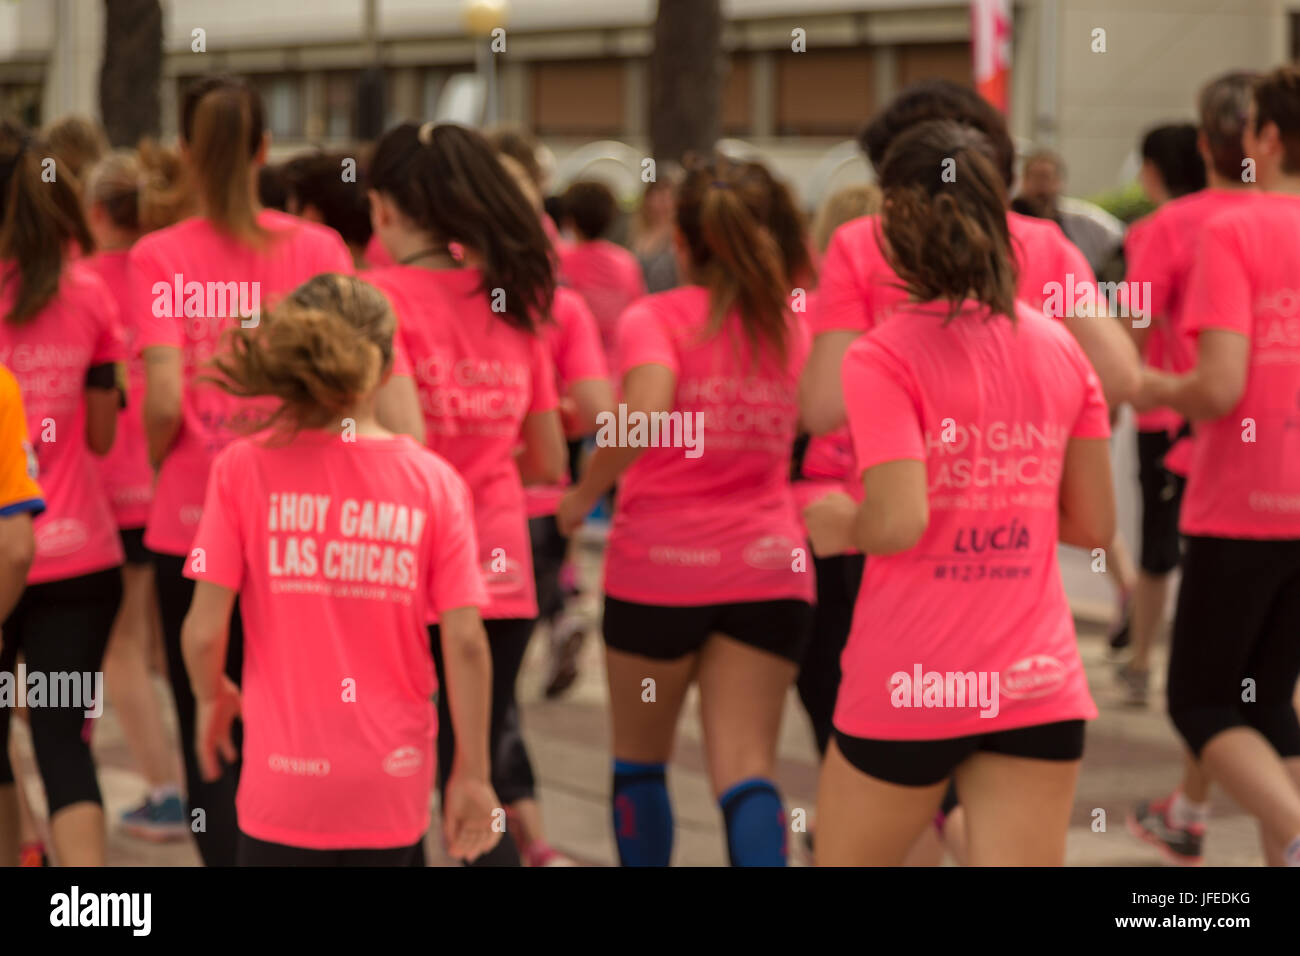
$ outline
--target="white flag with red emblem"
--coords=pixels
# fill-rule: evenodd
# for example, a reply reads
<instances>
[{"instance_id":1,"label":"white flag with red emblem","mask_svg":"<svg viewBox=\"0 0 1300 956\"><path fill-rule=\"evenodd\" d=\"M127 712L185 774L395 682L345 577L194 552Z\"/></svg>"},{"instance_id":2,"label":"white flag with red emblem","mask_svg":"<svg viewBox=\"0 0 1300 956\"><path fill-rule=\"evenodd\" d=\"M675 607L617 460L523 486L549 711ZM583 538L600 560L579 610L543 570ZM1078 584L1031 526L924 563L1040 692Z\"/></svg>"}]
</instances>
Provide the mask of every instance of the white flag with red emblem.
<instances>
[{"instance_id":1,"label":"white flag with red emblem","mask_svg":"<svg viewBox=\"0 0 1300 956\"><path fill-rule=\"evenodd\" d=\"M971 0L972 28L972 56L976 89L985 99L1004 112L1008 109L1008 99L1012 45L1012 23L1011 0Z\"/></svg>"}]
</instances>

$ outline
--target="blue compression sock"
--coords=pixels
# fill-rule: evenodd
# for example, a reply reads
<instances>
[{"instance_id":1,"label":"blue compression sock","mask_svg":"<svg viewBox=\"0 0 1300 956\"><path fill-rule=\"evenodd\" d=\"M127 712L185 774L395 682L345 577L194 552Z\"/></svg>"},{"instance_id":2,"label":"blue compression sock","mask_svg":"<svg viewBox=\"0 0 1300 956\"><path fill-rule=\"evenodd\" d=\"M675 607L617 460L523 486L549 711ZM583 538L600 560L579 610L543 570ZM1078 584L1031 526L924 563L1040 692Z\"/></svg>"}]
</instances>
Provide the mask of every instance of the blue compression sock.
<instances>
[{"instance_id":1,"label":"blue compression sock","mask_svg":"<svg viewBox=\"0 0 1300 956\"><path fill-rule=\"evenodd\" d=\"M617 760L614 764L612 803L615 836L621 864L625 866L668 866L673 845L674 825L672 808L666 784L665 765L661 763L639 763Z\"/></svg>"},{"instance_id":2,"label":"blue compression sock","mask_svg":"<svg viewBox=\"0 0 1300 956\"><path fill-rule=\"evenodd\" d=\"M779 793L771 781L758 777L735 784L718 799L725 818L729 856L732 866L785 866L787 857L785 816Z\"/></svg>"}]
</instances>

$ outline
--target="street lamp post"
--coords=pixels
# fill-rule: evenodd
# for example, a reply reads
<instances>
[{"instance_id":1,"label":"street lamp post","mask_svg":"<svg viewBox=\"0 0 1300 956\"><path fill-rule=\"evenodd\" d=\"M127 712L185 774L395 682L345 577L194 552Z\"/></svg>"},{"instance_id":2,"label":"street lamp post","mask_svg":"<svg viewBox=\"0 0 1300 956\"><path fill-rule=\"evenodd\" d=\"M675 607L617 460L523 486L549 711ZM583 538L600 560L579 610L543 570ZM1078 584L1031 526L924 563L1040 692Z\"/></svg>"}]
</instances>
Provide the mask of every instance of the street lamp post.
<instances>
[{"instance_id":1,"label":"street lamp post","mask_svg":"<svg viewBox=\"0 0 1300 956\"><path fill-rule=\"evenodd\" d=\"M463 9L463 21L466 29L475 42L476 71L484 86L484 101L483 122L486 127L498 122L500 116L498 86L495 53L493 49L494 31L504 28L508 13L508 3L504 0L466 0Z\"/></svg>"}]
</instances>

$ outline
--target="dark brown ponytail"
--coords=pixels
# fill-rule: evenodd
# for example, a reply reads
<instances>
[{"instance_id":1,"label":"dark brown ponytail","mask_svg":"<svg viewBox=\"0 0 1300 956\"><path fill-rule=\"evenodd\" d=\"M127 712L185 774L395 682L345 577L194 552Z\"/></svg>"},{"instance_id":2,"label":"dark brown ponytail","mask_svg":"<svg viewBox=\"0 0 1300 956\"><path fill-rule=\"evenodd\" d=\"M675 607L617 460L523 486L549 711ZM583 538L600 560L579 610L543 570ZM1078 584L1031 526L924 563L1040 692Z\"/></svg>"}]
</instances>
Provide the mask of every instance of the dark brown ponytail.
<instances>
[{"instance_id":1,"label":"dark brown ponytail","mask_svg":"<svg viewBox=\"0 0 1300 956\"><path fill-rule=\"evenodd\" d=\"M556 284L551 248L536 212L483 135L460 125L403 123L386 133L376 148L369 170L371 187L390 198L415 225L439 242L458 243L482 259L482 292L489 295L499 288L505 295L503 318L517 327L530 331L548 318Z\"/></svg>"},{"instance_id":2,"label":"dark brown ponytail","mask_svg":"<svg viewBox=\"0 0 1300 956\"><path fill-rule=\"evenodd\" d=\"M43 160L51 155L46 143L12 122L0 122L0 260L14 260L18 268L0 278L0 290L12 282L17 282L17 294L4 320L18 324L31 319L56 295L70 243L77 243L86 254L93 250L93 244L71 176L60 174L56 164L54 180L46 182L42 180Z\"/></svg>"},{"instance_id":3,"label":"dark brown ponytail","mask_svg":"<svg viewBox=\"0 0 1300 956\"><path fill-rule=\"evenodd\" d=\"M784 359L787 343L788 280L782 249L770 227L773 205L769 177L756 175L753 170L720 157L704 163L694 163L684 179L678 195L677 225L687 244L694 281L709 288L711 308L710 330L716 332L732 307L739 310L747 343L756 351L766 345Z\"/></svg>"},{"instance_id":4,"label":"dark brown ponytail","mask_svg":"<svg viewBox=\"0 0 1300 956\"><path fill-rule=\"evenodd\" d=\"M265 114L260 96L242 80L229 77L210 77L199 81L187 90L181 105L180 127L181 136L188 148L189 162L208 217L218 229L243 242L256 245L267 239L267 231L258 223L252 169L265 132Z\"/></svg>"},{"instance_id":5,"label":"dark brown ponytail","mask_svg":"<svg viewBox=\"0 0 1300 956\"><path fill-rule=\"evenodd\" d=\"M980 132L948 119L921 123L899 136L889 149L879 174L884 197L883 227L885 256L913 298L922 302L947 301L950 320L968 298L984 304L992 315L1006 315L1014 321L1017 274L1007 222L1005 185L998 171L996 153Z\"/></svg>"}]
</instances>

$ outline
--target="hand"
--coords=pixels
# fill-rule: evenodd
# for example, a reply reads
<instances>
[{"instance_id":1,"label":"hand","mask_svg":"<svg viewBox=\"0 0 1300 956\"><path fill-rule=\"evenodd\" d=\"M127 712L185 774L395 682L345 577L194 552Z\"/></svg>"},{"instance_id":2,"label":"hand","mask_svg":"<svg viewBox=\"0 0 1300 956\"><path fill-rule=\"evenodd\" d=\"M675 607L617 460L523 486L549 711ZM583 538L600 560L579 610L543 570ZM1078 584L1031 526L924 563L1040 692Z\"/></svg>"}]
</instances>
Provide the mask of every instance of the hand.
<instances>
[{"instance_id":1,"label":"hand","mask_svg":"<svg viewBox=\"0 0 1300 956\"><path fill-rule=\"evenodd\" d=\"M853 529L858 506L848 494L838 491L832 491L808 504L803 510L802 515L814 555L818 557L825 557L854 551Z\"/></svg>"},{"instance_id":2,"label":"hand","mask_svg":"<svg viewBox=\"0 0 1300 956\"><path fill-rule=\"evenodd\" d=\"M231 728L241 709L241 700L239 687L223 673L216 694L211 698L196 701L196 753L202 778L206 781L215 781L222 775L221 759L229 765L239 758L231 737Z\"/></svg>"},{"instance_id":3,"label":"hand","mask_svg":"<svg viewBox=\"0 0 1300 956\"><path fill-rule=\"evenodd\" d=\"M1142 372L1140 386L1136 394L1130 399L1130 403L1135 412L1144 413L1162 406L1163 402L1162 394L1166 376L1158 370L1144 368Z\"/></svg>"},{"instance_id":4,"label":"hand","mask_svg":"<svg viewBox=\"0 0 1300 956\"><path fill-rule=\"evenodd\" d=\"M453 768L443 796L442 817L444 841L448 854L455 859L471 862L494 848L500 840L503 831L494 829L493 824L498 819L504 821L504 811L490 783L484 778L471 776Z\"/></svg>"},{"instance_id":5,"label":"hand","mask_svg":"<svg viewBox=\"0 0 1300 956\"><path fill-rule=\"evenodd\" d=\"M560 533L567 537L571 536L583 523L594 506L594 502L590 501L580 485L571 488L564 494L557 508L556 519Z\"/></svg>"}]
</instances>

